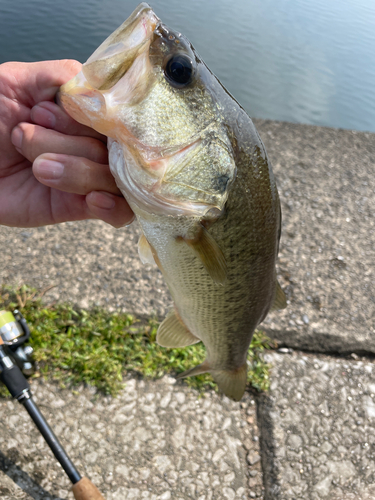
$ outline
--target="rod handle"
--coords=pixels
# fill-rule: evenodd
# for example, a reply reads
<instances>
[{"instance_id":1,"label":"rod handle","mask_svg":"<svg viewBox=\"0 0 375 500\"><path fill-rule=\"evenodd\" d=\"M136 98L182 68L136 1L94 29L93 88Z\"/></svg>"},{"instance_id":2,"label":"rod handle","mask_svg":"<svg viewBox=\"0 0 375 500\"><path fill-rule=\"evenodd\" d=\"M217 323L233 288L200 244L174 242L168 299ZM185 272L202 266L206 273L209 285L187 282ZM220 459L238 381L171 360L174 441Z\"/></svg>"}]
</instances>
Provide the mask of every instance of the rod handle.
<instances>
[{"instance_id":1,"label":"rod handle","mask_svg":"<svg viewBox=\"0 0 375 500\"><path fill-rule=\"evenodd\" d=\"M76 500L105 500L104 498L96 487L87 477L83 477L83 478L73 485L72 489L74 496Z\"/></svg>"}]
</instances>

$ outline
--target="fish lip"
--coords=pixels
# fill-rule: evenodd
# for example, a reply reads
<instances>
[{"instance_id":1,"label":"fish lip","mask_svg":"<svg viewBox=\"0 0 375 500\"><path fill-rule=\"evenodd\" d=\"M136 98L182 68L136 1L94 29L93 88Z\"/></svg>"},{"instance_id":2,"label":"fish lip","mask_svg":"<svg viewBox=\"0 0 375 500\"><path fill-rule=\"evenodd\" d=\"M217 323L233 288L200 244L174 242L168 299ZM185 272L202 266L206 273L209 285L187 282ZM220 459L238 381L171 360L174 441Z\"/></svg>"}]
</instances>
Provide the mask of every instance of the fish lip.
<instances>
[{"instance_id":1,"label":"fish lip","mask_svg":"<svg viewBox=\"0 0 375 500\"><path fill-rule=\"evenodd\" d=\"M146 51L150 44L154 36L155 29L161 22L159 18L148 4L143 2L132 13L115 31L108 36L90 56L82 66L81 72L89 85L95 90L100 92L109 90L118 83L132 65L139 55Z\"/></svg>"},{"instance_id":2,"label":"fish lip","mask_svg":"<svg viewBox=\"0 0 375 500\"><path fill-rule=\"evenodd\" d=\"M117 57L123 52L130 52L128 62L130 68L136 58L147 49L154 34L155 27L161 23L159 18L147 3L142 2L124 22L108 37L102 43L84 63L80 72L73 78L60 87L55 99L57 104L76 120L95 129L95 119L85 118L79 99L83 98L87 102L91 98L92 102L100 101L104 110L106 106L104 94L109 90L123 77L127 70L120 76L104 71L100 73L100 65L102 61L110 61L112 57ZM99 76L95 76L99 63ZM89 109L89 105L84 105L83 108Z\"/></svg>"},{"instance_id":3,"label":"fish lip","mask_svg":"<svg viewBox=\"0 0 375 500\"><path fill-rule=\"evenodd\" d=\"M146 11L149 10L155 17L158 21L160 24L161 20L160 19L155 13L151 6L146 2L141 2L138 6L129 17L135 15L135 17L138 17L142 11Z\"/></svg>"}]
</instances>

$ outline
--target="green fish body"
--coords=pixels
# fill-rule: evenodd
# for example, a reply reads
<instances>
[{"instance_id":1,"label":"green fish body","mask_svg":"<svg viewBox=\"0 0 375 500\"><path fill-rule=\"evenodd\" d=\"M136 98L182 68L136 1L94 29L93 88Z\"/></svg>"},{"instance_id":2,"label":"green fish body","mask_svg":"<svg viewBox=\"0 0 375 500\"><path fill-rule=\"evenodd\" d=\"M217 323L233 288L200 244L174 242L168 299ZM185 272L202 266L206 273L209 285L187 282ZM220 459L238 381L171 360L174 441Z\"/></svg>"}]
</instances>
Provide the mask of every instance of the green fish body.
<instances>
[{"instance_id":1,"label":"green fish body","mask_svg":"<svg viewBox=\"0 0 375 500\"><path fill-rule=\"evenodd\" d=\"M83 66L81 73L61 88L60 99L63 106L72 117L108 136L110 167L118 185L137 217L143 232L139 242L139 252L143 262L155 262L163 273L175 305L158 329L157 342L166 347L182 347L202 341L208 354L205 362L180 375L186 376L210 372L222 391L232 399L239 400L244 393L247 373L247 353L254 330L272 308L285 308L285 297L277 282L275 268L281 229L281 210L276 184L264 146L250 118L205 65L185 37L162 23L147 4L142 3L133 13L94 53Z\"/></svg>"}]
</instances>

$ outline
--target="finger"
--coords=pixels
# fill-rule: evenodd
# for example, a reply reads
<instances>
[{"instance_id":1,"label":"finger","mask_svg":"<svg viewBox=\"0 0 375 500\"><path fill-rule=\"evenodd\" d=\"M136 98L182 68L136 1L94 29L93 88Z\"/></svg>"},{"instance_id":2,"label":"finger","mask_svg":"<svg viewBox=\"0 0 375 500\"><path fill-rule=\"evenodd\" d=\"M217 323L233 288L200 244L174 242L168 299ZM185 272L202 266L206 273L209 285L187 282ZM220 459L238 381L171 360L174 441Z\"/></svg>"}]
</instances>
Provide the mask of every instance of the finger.
<instances>
[{"instance_id":1,"label":"finger","mask_svg":"<svg viewBox=\"0 0 375 500\"><path fill-rule=\"evenodd\" d=\"M62 59L64 60L48 61L39 61L34 63L30 63L30 71L33 75L35 79L31 86L31 92L35 99L34 104L43 101L53 100L61 85L62 85L74 77L81 71L82 65L81 63L72 59Z\"/></svg>"},{"instance_id":2,"label":"finger","mask_svg":"<svg viewBox=\"0 0 375 500\"><path fill-rule=\"evenodd\" d=\"M130 224L135 218L134 214L126 201L123 197L116 196L102 191L93 191L86 196L86 202L89 210L93 216L106 222L117 228Z\"/></svg>"},{"instance_id":3,"label":"finger","mask_svg":"<svg viewBox=\"0 0 375 500\"><path fill-rule=\"evenodd\" d=\"M48 153L40 156L33 162L33 172L35 177L43 184L66 192L84 195L86 195L92 191L105 191L117 195L122 195L117 187L108 165L98 163L91 161L86 158L67 155L55 154Z\"/></svg>"},{"instance_id":4,"label":"finger","mask_svg":"<svg viewBox=\"0 0 375 500\"><path fill-rule=\"evenodd\" d=\"M40 103L39 103L31 109L31 120L36 124L49 129L69 135L84 136L96 138L106 144L107 138L89 127L80 124L72 118L62 109L56 104L50 101L45 101Z\"/></svg>"},{"instance_id":5,"label":"finger","mask_svg":"<svg viewBox=\"0 0 375 500\"><path fill-rule=\"evenodd\" d=\"M104 164L108 163L108 152L106 146L100 141L91 137L77 136L72 136L51 130L46 129L37 125L26 123L21 123L13 129L11 137L12 142L20 153L32 162L39 156L44 153L62 153L74 156L85 157L95 162Z\"/></svg>"},{"instance_id":6,"label":"finger","mask_svg":"<svg viewBox=\"0 0 375 500\"><path fill-rule=\"evenodd\" d=\"M42 101L53 100L56 93L61 85L65 83L78 74L81 69L82 64L75 60L56 60L52 61L41 61L30 63L9 62L4 64L4 70L9 76L11 88L27 89L30 100L32 106Z\"/></svg>"},{"instance_id":7,"label":"finger","mask_svg":"<svg viewBox=\"0 0 375 500\"><path fill-rule=\"evenodd\" d=\"M32 63L31 62L33 74L35 75L35 96L36 98L35 103L47 100L52 100L60 86L65 83L78 74L82 67L81 63L75 60L71 60L66 60L44 61Z\"/></svg>"}]
</instances>

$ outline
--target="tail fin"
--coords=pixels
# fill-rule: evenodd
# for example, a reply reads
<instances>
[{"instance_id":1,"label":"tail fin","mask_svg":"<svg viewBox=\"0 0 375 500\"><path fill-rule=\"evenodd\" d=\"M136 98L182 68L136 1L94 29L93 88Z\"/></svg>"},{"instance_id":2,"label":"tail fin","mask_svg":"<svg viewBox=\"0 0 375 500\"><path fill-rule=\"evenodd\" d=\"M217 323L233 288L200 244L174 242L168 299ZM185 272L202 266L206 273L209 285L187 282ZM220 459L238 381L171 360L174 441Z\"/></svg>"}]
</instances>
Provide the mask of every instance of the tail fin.
<instances>
[{"instance_id":1,"label":"tail fin","mask_svg":"<svg viewBox=\"0 0 375 500\"><path fill-rule=\"evenodd\" d=\"M233 370L215 370L211 371L211 373L220 390L228 397L236 401L240 401L245 391L247 380L247 365L246 363L237 369Z\"/></svg>"},{"instance_id":2,"label":"tail fin","mask_svg":"<svg viewBox=\"0 0 375 500\"><path fill-rule=\"evenodd\" d=\"M208 372L212 375L220 390L228 397L238 402L242 397L246 388L247 376L247 366L246 361L240 368L233 370L212 370L207 359L203 363L178 375L176 378L178 379L201 374Z\"/></svg>"}]
</instances>

